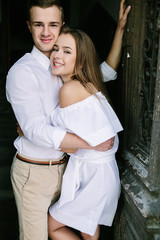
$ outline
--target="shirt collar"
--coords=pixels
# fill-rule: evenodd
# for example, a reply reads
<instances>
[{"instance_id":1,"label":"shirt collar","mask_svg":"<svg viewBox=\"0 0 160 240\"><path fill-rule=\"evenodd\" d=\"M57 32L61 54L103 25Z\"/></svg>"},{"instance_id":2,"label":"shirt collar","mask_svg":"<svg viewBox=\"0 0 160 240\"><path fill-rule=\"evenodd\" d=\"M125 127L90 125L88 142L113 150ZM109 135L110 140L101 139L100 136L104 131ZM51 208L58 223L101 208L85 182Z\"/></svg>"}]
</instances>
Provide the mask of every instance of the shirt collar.
<instances>
[{"instance_id":1,"label":"shirt collar","mask_svg":"<svg viewBox=\"0 0 160 240\"><path fill-rule=\"evenodd\" d=\"M50 65L50 59L42 53L41 53L34 45L31 53L32 55L42 66L43 67L47 70L49 69Z\"/></svg>"}]
</instances>

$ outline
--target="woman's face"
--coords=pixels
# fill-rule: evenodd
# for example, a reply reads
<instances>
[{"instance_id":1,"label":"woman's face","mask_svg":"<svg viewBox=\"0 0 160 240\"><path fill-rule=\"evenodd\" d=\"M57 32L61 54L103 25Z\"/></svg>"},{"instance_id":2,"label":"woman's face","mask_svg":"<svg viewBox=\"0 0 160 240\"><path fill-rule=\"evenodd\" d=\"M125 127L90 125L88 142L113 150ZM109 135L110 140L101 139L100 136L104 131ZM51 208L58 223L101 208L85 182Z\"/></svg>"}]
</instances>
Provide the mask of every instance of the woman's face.
<instances>
[{"instance_id":1,"label":"woman's face","mask_svg":"<svg viewBox=\"0 0 160 240\"><path fill-rule=\"evenodd\" d=\"M62 78L64 82L71 80L71 77L74 71L75 64L76 60L76 43L74 39L71 34L61 34L58 38L55 44L54 43L53 51L50 58L51 60L52 69L52 73L56 75L60 75Z\"/></svg>"}]
</instances>

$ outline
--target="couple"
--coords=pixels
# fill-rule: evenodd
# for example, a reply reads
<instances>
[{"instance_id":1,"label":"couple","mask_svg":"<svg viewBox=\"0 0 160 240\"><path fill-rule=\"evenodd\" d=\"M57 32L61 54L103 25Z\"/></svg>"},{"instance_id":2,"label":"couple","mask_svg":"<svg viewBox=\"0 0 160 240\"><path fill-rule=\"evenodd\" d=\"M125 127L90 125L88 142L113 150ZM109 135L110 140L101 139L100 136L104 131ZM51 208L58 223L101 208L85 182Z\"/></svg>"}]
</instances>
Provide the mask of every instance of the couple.
<instances>
[{"instance_id":1,"label":"couple","mask_svg":"<svg viewBox=\"0 0 160 240\"><path fill-rule=\"evenodd\" d=\"M96 117L101 116L99 120L104 121L106 127L106 112L110 111L114 115L104 97L99 91L104 91L98 83L91 82L92 72L83 70L83 65L88 68L88 64L82 63L79 59L80 50L77 46L78 37L81 33L77 30L77 38L74 38L71 32L67 34L62 32L59 38L58 37L61 28L63 24L63 10L57 1L49 0L44 2L39 0L35 1L30 0L28 9L29 17L28 26L34 41L34 46L32 52L21 58L10 70L8 74L6 87L8 99L12 105L16 117L24 133L24 137L18 137L14 142L17 152L12 165L11 174L13 188L15 195L19 218L20 232L20 239L44 240L48 238L47 229L47 215L49 206L58 199L61 188L62 175L63 175L66 165L64 152L74 152L76 148L80 150L72 154L64 178L67 178L68 171L73 173L72 177L69 173L69 181L64 179L62 189L62 194L57 204L50 209L49 226L49 231L51 238L53 234L58 233L57 228L63 231L69 231L69 230L55 220L55 211L58 218L58 213L66 204L65 196L72 197L70 193L75 197L90 178L95 177L95 184L99 184L97 180L107 164L116 170L117 181L119 181L115 162L112 158L106 163L106 154L112 153L116 152L117 140L116 136L113 148L107 152L103 151L109 149L105 145L106 143L99 144L115 135L120 130L114 129L115 134L110 134L102 130L99 139L90 136L89 144L87 134L83 141L79 136L84 137L80 130L74 134L74 128L78 131L77 127L73 123L77 124L81 120L85 121L80 111L87 113L84 103L89 101L92 106L91 109L98 111ZM110 66L116 69L119 59L124 28L129 10L124 11L124 1L122 0L121 4L119 24L116 31L115 37L110 54L107 59ZM82 234L84 239L98 239L98 224L102 224L105 219L99 222L92 224L92 229L88 230ZM116 72L105 63L102 66L104 74L111 79ZM88 208L86 202L91 199L87 197L93 187L93 183L87 190L83 200L83 206ZM77 110L71 109L79 107L77 119L73 118L71 126L70 125L70 116L69 112L72 111L73 117ZM50 58L53 57L52 66L52 71L54 75L51 74L49 57L54 44L54 50ZM93 222L102 209L97 209L96 213L91 213ZM89 160L92 154L95 156L91 162L80 162L79 158ZM96 128L100 130L101 126L97 121L94 114L92 121L95 119ZM71 234L68 239L80 239L70 231L68 234ZM86 39L82 33L81 37L89 47L91 41ZM67 233L62 237L56 238L55 234L53 239L67 239ZM92 54L88 51L85 51L84 58L90 57L87 53ZM119 191L118 185L114 194L118 197ZM60 75L64 82L63 88L60 78L55 75ZM58 94L60 98L60 107L56 108L58 105ZM86 73L88 84L82 82L82 78L86 81ZM81 211L78 204L74 209ZM65 126L66 123L61 120L69 121L69 125ZM77 183L78 173L82 175ZM92 131L92 126L90 125L87 131ZM99 199L94 203L99 207ZM95 77L100 75L98 68ZM74 47L73 55L69 51ZM104 202L99 208L105 208ZM110 214L110 223L114 214ZM83 75L78 72L81 67ZM107 175L105 171L104 177L106 181ZM74 75L71 80L72 73L74 68ZM86 173L89 165L90 171ZM68 96L68 91L73 94ZM62 60L54 62L58 58ZM78 67L78 61L80 61L80 67ZM112 208L116 209L116 203ZM108 107L104 111L103 107ZM89 123L89 118L85 124ZM100 163L97 162L99 156ZM83 228L78 229L83 232ZM84 170L79 172L78 169ZM106 194L102 192L106 198ZM72 201L69 197L68 201ZM70 205L66 209L70 209Z\"/></svg>"}]
</instances>

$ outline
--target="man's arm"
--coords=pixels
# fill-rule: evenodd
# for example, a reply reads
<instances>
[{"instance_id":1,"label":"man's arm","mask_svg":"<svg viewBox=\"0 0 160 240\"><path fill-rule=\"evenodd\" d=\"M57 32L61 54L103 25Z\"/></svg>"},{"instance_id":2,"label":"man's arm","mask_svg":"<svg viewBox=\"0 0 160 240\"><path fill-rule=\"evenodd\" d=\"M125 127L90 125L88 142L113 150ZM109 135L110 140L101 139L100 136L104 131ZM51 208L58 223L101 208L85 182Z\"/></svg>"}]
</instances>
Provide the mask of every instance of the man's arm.
<instances>
[{"instance_id":1,"label":"man's arm","mask_svg":"<svg viewBox=\"0 0 160 240\"><path fill-rule=\"evenodd\" d=\"M60 151L70 153L75 153L78 149L79 148L90 149L94 149L98 151L106 151L112 148L114 143L114 138L112 138L94 147L92 147L85 141L79 137L74 134L68 133L66 133L66 134L62 141L60 145ZM19 135L20 136L24 136L23 132L18 123L17 124L17 132Z\"/></svg>"},{"instance_id":2,"label":"man's arm","mask_svg":"<svg viewBox=\"0 0 160 240\"><path fill-rule=\"evenodd\" d=\"M40 79L36 77L30 68L26 65L19 63L13 66L8 73L7 77L6 86L6 92L7 100L11 103L16 118L21 128L26 139L28 139L31 143L40 147L47 147L51 148L58 149L60 144L66 133L66 131L55 127L51 125L46 113L42 99L45 98L44 91L43 89L42 94L39 90L39 83ZM53 81L58 84L54 86L59 86L57 77ZM49 102L48 100L48 106L52 107ZM51 85L50 87L55 87ZM51 80L49 83L51 84ZM55 92L56 95L56 89Z\"/></svg>"},{"instance_id":3,"label":"man's arm","mask_svg":"<svg viewBox=\"0 0 160 240\"><path fill-rule=\"evenodd\" d=\"M123 37L128 15L131 9L131 6L126 7L125 4L125 0L121 0L120 6L119 17L117 28L115 34L111 48L106 60L106 62L109 66L115 70L117 70L117 68L119 64L121 56L122 46Z\"/></svg>"},{"instance_id":4,"label":"man's arm","mask_svg":"<svg viewBox=\"0 0 160 240\"><path fill-rule=\"evenodd\" d=\"M78 121L79 122L75 121L77 115L77 111L76 113L76 117L73 111L73 114L70 114L70 120L68 125L67 121L65 127L70 130L71 133L67 132L60 145L60 148L85 149L94 149L98 151L106 151L112 147L114 142L114 137L110 139L109 138L108 136L101 134L101 137L96 141L97 139L91 141L91 139L89 139L93 137L93 129L88 127L87 126L87 131L83 130L86 129L86 124L84 124L86 120L85 116L81 117L80 115ZM59 101L60 107L67 107L77 102L77 97L79 90L79 85L78 88L76 84L76 88L72 82L68 85L69 84L64 84L61 88L59 92ZM61 117L62 116L57 113L53 113L51 117L51 121L54 125L57 121L57 116ZM98 134L100 134L101 127L99 123L95 124ZM91 110L90 113L90 119L87 118L88 122L92 122L92 118L93 110ZM71 96L69 92L73 92L73 88L76 94ZM106 124L106 117L105 120L104 124ZM65 115L63 115L63 118L65 118ZM79 129L78 128L78 124L79 126L80 124ZM83 129L82 131L82 127L83 125Z\"/></svg>"},{"instance_id":5,"label":"man's arm","mask_svg":"<svg viewBox=\"0 0 160 240\"><path fill-rule=\"evenodd\" d=\"M85 141L76 135L71 133L66 133L66 134L62 141L60 145L61 150L69 153L72 152L74 152L74 149L80 149L78 148L85 149L94 149L98 151L106 151L112 148L114 143L114 138L112 138L94 147L92 147Z\"/></svg>"}]
</instances>

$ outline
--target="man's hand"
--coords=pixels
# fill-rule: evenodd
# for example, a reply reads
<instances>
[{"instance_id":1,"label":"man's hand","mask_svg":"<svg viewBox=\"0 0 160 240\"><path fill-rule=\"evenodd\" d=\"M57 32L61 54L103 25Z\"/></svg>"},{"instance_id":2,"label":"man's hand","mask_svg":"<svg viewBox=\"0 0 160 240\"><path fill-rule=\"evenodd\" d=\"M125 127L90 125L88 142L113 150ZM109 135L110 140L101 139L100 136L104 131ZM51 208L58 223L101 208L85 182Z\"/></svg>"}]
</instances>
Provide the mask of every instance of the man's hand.
<instances>
[{"instance_id":1,"label":"man's hand","mask_svg":"<svg viewBox=\"0 0 160 240\"><path fill-rule=\"evenodd\" d=\"M78 149L66 149L68 148L64 149L66 148L61 148L60 150L61 152L70 153L76 153Z\"/></svg>"},{"instance_id":2,"label":"man's hand","mask_svg":"<svg viewBox=\"0 0 160 240\"><path fill-rule=\"evenodd\" d=\"M76 149L77 152L77 149L94 149L98 151L106 151L112 148L114 143L114 137L94 147L92 147L85 141L76 135L72 133L69 133L67 132L61 143L59 147L69 153L67 150L68 149Z\"/></svg>"},{"instance_id":3,"label":"man's hand","mask_svg":"<svg viewBox=\"0 0 160 240\"><path fill-rule=\"evenodd\" d=\"M17 123L16 122L17 128L17 132L19 136L24 136L22 129L21 129L19 124Z\"/></svg>"},{"instance_id":4,"label":"man's hand","mask_svg":"<svg viewBox=\"0 0 160 240\"><path fill-rule=\"evenodd\" d=\"M114 141L115 137L112 138L92 148L95 150L98 151L106 151L110 150L113 146L114 145Z\"/></svg>"}]
</instances>

